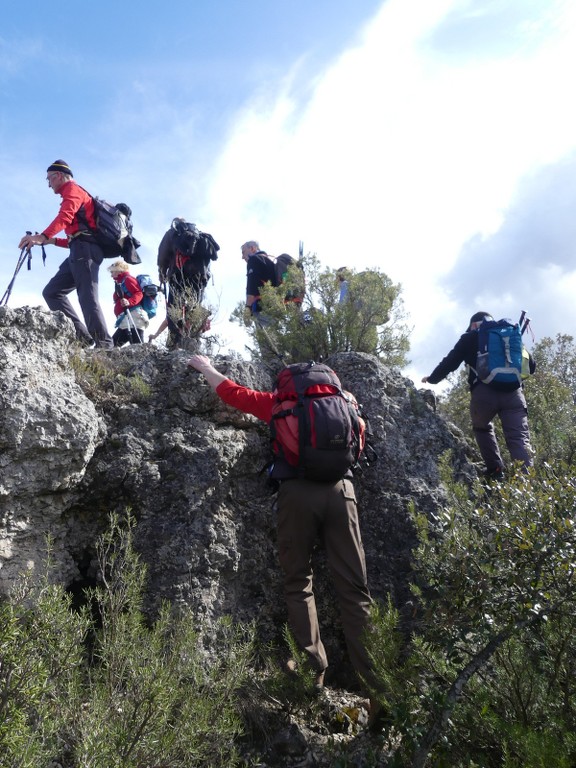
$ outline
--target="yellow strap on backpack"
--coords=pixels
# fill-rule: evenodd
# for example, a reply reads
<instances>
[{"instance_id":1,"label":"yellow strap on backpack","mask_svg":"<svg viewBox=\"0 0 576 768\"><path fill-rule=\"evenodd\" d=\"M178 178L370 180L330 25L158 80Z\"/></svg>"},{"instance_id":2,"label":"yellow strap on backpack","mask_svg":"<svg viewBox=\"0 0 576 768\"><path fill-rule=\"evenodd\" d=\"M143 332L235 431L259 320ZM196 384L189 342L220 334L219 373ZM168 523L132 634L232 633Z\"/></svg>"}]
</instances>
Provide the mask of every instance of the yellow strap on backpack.
<instances>
[{"instance_id":1,"label":"yellow strap on backpack","mask_svg":"<svg viewBox=\"0 0 576 768\"><path fill-rule=\"evenodd\" d=\"M525 379L529 378L531 374L530 371L530 357L527 350L523 345L522 352L521 379Z\"/></svg>"}]
</instances>

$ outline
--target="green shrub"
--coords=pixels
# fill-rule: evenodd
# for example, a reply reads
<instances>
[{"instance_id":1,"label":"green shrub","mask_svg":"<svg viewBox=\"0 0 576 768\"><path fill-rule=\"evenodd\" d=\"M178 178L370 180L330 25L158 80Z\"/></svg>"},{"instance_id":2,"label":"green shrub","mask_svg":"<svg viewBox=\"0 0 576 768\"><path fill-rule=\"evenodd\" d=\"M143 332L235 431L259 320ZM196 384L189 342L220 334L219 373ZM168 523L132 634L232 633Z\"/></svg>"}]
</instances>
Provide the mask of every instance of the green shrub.
<instances>
[{"instance_id":1,"label":"green shrub","mask_svg":"<svg viewBox=\"0 0 576 768\"><path fill-rule=\"evenodd\" d=\"M574 764L576 716L574 675L576 606L576 485L566 468L545 468L538 473L519 473L504 484L477 485L472 493L445 477L451 502L431 520L412 511L420 542L414 556L414 591L418 602L417 629L407 644L401 641L398 616L390 606L376 614L371 646L388 720L388 729L401 734L397 757L399 765L422 766L529 766Z\"/></svg>"},{"instance_id":2,"label":"green shrub","mask_svg":"<svg viewBox=\"0 0 576 768\"><path fill-rule=\"evenodd\" d=\"M50 758L69 750L75 719L80 714L85 670L83 663L84 644L90 626L87 611L72 611L70 597L60 586L49 584L49 570L35 579L32 573L25 574L13 590L9 600L0 604L0 754L4 756L2 765L8 768L45 766Z\"/></svg>"},{"instance_id":3,"label":"green shrub","mask_svg":"<svg viewBox=\"0 0 576 768\"><path fill-rule=\"evenodd\" d=\"M221 621L213 637L203 637L197 619L187 610L175 614L166 603L152 626L147 625L142 610L146 570L133 549L130 522L125 529L114 518L110 530L98 543L98 557L103 583L89 592L94 612L72 610L70 597L59 587L49 586L49 571L35 586L31 575L26 575L7 603L0 605L0 752L6 755L2 768L43 768L55 759L67 768L137 768L162 765L176 768L195 766L231 767L239 763L235 744L242 730L237 701L252 653L253 630L235 626L228 620Z\"/></svg>"},{"instance_id":4,"label":"green shrub","mask_svg":"<svg viewBox=\"0 0 576 768\"><path fill-rule=\"evenodd\" d=\"M89 398L96 403L107 402L114 399L139 403L147 402L153 393L150 386L134 369L133 360L123 358L121 354L113 357L109 355L103 356L99 355L98 350L83 351L70 356L70 363L78 384Z\"/></svg>"}]
</instances>

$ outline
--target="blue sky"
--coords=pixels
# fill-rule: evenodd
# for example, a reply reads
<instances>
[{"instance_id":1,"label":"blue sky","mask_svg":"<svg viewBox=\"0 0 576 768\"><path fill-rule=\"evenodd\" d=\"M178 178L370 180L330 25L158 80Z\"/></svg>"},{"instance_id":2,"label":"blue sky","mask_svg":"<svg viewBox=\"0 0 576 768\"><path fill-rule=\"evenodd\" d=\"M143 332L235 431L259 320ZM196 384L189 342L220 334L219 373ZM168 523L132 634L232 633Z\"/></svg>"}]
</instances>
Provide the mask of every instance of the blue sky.
<instances>
[{"instance_id":1,"label":"blue sky","mask_svg":"<svg viewBox=\"0 0 576 768\"><path fill-rule=\"evenodd\" d=\"M5 173L0 195L0 287L3 293L16 264L18 241L26 229L41 231L55 216L59 201L46 186L45 169L56 158L65 158L79 182L94 194L132 206L135 231L141 242L142 270L155 274L156 247L173 217L182 215L213 234L221 247L208 300L217 310L214 331L242 352L243 334L228 322L229 313L244 294L244 265L240 257L240 243L255 237L269 253L296 252L299 240L327 266L379 267L403 287L405 306L413 326L410 377L420 379L449 350L474 310L485 309L501 317L529 310L537 338L576 329L576 182L576 110L573 105L573 73L576 69L576 12L570 0L298 0L287 2L204 0L128 3L99 2L92 17L87 6L62 0L56 4L5 0L0 11L0 157ZM41 290L66 253L50 246L45 269L35 248L32 270L19 274L9 306L42 305ZM111 319L111 281L105 269L101 270L101 302Z\"/></svg>"}]
</instances>

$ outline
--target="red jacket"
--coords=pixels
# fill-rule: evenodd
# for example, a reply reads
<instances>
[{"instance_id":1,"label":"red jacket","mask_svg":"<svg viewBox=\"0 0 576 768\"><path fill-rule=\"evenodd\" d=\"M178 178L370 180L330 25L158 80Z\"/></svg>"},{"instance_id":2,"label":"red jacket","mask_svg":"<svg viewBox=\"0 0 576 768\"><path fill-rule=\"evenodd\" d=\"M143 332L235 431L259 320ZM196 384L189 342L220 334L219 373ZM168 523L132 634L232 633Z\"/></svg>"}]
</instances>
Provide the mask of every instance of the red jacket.
<instances>
[{"instance_id":1,"label":"red jacket","mask_svg":"<svg viewBox=\"0 0 576 768\"><path fill-rule=\"evenodd\" d=\"M221 399L227 404L232 406L245 413L248 413L270 424L272 417L272 407L276 400L275 394L271 392L264 392L253 390L237 384L231 380L228 379L217 386L216 392Z\"/></svg>"},{"instance_id":2,"label":"red jacket","mask_svg":"<svg viewBox=\"0 0 576 768\"><path fill-rule=\"evenodd\" d=\"M54 237L59 232L64 231L68 238L55 238L55 245L62 247L69 247L69 240L71 236L80 231L96 227L93 201L90 195L74 181L70 180L61 186L57 193L63 197L58 215L42 233L48 238Z\"/></svg>"},{"instance_id":3,"label":"red jacket","mask_svg":"<svg viewBox=\"0 0 576 768\"><path fill-rule=\"evenodd\" d=\"M112 276L116 284L113 297L114 301L114 312L117 317L128 308L120 303L123 298L127 300L130 307L137 306L143 299L143 293L136 278L126 271Z\"/></svg>"}]
</instances>

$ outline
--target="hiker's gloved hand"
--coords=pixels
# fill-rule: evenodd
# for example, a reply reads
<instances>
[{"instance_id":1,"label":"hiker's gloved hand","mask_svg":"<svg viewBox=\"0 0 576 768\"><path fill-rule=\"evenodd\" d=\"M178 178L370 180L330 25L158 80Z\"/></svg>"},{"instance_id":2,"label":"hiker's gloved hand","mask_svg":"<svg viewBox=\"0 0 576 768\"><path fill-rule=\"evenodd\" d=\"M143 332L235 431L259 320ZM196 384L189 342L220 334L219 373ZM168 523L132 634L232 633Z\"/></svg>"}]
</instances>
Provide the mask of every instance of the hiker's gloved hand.
<instances>
[{"instance_id":1,"label":"hiker's gloved hand","mask_svg":"<svg viewBox=\"0 0 576 768\"><path fill-rule=\"evenodd\" d=\"M129 301L125 298L121 298L120 301L121 306L126 307L130 306L129 305Z\"/></svg>"},{"instance_id":2,"label":"hiker's gloved hand","mask_svg":"<svg viewBox=\"0 0 576 768\"><path fill-rule=\"evenodd\" d=\"M244 309L243 316L243 320L245 325L247 326L251 325L252 321L252 312L250 307L245 307Z\"/></svg>"}]
</instances>

